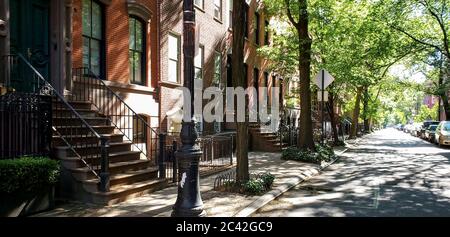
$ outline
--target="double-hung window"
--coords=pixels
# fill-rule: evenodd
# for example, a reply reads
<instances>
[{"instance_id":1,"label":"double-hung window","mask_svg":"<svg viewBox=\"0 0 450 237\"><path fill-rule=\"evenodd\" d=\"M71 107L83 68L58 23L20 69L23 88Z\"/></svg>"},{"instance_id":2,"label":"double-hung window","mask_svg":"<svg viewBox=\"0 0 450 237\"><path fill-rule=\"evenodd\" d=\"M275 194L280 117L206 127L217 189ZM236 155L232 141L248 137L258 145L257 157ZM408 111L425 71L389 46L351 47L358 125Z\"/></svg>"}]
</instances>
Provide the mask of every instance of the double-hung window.
<instances>
[{"instance_id":1,"label":"double-hung window","mask_svg":"<svg viewBox=\"0 0 450 237\"><path fill-rule=\"evenodd\" d=\"M229 6L228 13L228 26L231 30L233 26L233 0L228 0L228 8Z\"/></svg>"},{"instance_id":2,"label":"double-hung window","mask_svg":"<svg viewBox=\"0 0 450 237\"><path fill-rule=\"evenodd\" d=\"M221 72L222 64L222 56L220 52L216 51L215 53L214 68L214 73L213 86L223 89L221 87L221 78L222 70Z\"/></svg>"},{"instance_id":3,"label":"double-hung window","mask_svg":"<svg viewBox=\"0 0 450 237\"><path fill-rule=\"evenodd\" d=\"M214 16L217 20L221 21L222 19L222 0L214 0Z\"/></svg>"},{"instance_id":4,"label":"double-hung window","mask_svg":"<svg viewBox=\"0 0 450 237\"><path fill-rule=\"evenodd\" d=\"M195 75L195 79L201 80L202 78L203 80L203 73L204 55L204 48L203 46L199 46L197 55L195 56L194 61Z\"/></svg>"},{"instance_id":5,"label":"double-hung window","mask_svg":"<svg viewBox=\"0 0 450 237\"><path fill-rule=\"evenodd\" d=\"M103 7L97 2L93 0L83 0L82 5L82 15L83 55L82 62L84 67L88 68L95 74L99 76L103 76L103 50L104 46L103 17Z\"/></svg>"},{"instance_id":6,"label":"double-hung window","mask_svg":"<svg viewBox=\"0 0 450 237\"><path fill-rule=\"evenodd\" d=\"M145 46L145 25L138 19L132 16L131 15L129 23L129 37L130 35L129 44L129 52L130 74L130 82L134 84L145 85L146 83L146 62L145 51L146 53Z\"/></svg>"},{"instance_id":7,"label":"double-hung window","mask_svg":"<svg viewBox=\"0 0 450 237\"><path fill-rule=\"evenodd\" d=\"M259 45L260 43L260 14L257 12L255 12L255 17L254 22L255 26L254 27L254 31L255 37L254 35L255 44Z\"/></svg>"},{"instance_id":8,"label":"double-hung window","mask_svg":"<svg viewBox=\"0 0 450 237\"><path fill-rule=\"evenodd\" d=\"M180 37L173 34L169 34L168 45L168 53L169 57L168 68L168 80L169 82L180 83Z\"/></svg>"}]
</instances>

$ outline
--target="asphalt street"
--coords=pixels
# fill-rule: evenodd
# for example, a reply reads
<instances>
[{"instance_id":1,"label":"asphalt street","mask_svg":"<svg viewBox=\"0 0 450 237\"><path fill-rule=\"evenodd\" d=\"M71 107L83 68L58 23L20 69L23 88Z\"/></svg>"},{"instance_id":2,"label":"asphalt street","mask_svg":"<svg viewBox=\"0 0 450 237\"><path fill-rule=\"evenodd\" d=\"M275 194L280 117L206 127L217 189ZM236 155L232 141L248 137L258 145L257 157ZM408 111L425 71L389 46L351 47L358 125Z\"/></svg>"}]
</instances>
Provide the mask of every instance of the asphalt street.
<instances>
[{"instance_id":1,"label":"asphalt street","mask_svg":"<svg viewBox=\"0 0 450 237\"><path fill-rule=\"evenodd\" d=\"M366 136L354 147L342 155L341 159L318 176L294 188L261 209L253 216L286 216L290 217L311 216L334 216L339 217L366 216L370 217L385 216L391 217L410 216L450 216L450 148L440 148L428 142L394 129L385 129Z\"/></svg>"}]
</instances>

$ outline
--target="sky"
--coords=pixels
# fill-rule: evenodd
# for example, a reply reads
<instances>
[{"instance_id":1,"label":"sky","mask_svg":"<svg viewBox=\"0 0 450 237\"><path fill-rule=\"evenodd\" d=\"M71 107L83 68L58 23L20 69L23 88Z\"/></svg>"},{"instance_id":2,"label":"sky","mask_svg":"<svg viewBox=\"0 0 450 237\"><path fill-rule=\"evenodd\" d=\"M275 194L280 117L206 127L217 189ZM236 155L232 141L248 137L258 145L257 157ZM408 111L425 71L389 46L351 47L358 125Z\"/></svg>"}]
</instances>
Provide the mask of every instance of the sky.
<instances>
[{"instance_id":1,"label":"sky","mask_svg":"<svg viewBox=\"0 0 450 237\"><path fill-rule=\"evenodd\" d=\"M418 72L411 69L405 66L405 65L400 64L392 67L389 71L390 74L394 76L398 77L403 80L411 80L418 83L422 83L426 81L426 77L425 76L422 72Z\"/></svg>"}]
</instances>

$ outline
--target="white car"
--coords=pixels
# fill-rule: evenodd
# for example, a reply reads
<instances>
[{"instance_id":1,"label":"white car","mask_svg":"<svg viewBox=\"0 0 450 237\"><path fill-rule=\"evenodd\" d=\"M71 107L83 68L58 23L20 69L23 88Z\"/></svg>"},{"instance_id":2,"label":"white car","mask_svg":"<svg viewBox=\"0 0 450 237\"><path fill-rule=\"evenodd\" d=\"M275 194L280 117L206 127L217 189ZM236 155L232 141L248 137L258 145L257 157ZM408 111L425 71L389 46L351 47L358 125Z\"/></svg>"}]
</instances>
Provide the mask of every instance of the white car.
<instances>
[{"instance_id":1,"label":"white car","mask_svg":"<svg viewBox=\"0 0 450 237\"><path fill-rule=\"evenodd\" d=\"M439 146L444 145L450 145L450 121L442 121L438 126L436 129L435 136L435 144L436 142Z\"/></svg>"}]
</instances>

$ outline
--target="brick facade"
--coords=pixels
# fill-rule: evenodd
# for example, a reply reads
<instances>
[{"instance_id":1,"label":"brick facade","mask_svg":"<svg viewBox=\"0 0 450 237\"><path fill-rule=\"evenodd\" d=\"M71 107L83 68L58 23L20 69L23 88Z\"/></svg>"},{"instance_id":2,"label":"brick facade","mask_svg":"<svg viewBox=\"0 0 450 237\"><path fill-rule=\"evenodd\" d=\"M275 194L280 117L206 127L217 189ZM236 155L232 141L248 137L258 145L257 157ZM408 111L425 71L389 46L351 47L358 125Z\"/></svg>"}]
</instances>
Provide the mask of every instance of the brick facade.
<instances>
[{"instance_id":1,"label":"brick facade","mask_svg":"<svg viewBox=\"0 0 450 237\"><path fill-rule=\"evenodd\" d=\"M222 57L221 74L221 83L226 86L227 78L227 60L228 52L231 52L232 36L232 32L229 28L229 14L230 6L228 0L222 0L222 20L215 19L214 14L214 1L205 1L203 8L196 7L196 22L200 26L199 45L204 47L203 84L203 89L211 86L214 77L215 53L216 51L220 52ZM181 79L178 84L168 82L168 40L169 34L179 35L182 43L183 37L182 0L174 0L161 2L161 14L160 18L161 24L160 40L161 59L161 92L160 97L161 117L161 130L165 132L168 128L168 120L165 114L180 104L181 92L175 88L183 85L183 76L181 72ZM264 72L269 73L269 87L272 87L272 73L269 68L270 62L256 54L259 46L254 43L255 31L254 27L255 11L258 11L260 15L260 21L259 38L262 46L264 45L265 23L265 17L263 6L255 0L251 0L249 7L249 38L245 42L245 62L249 68L247 77L248 85L253 87L253 69L257 67L259 71L258 80L258 86L264 86ZM204 123L204 134L209 134L214 133L214 125ZM234 124L222 125L222 130L228 128L232 129ZM279 86L278 77L275 83ZM181 58L181 70L183 63ZM181 46L181 56L182 54L182 44Z\"/></svg>"}]
</instances>

